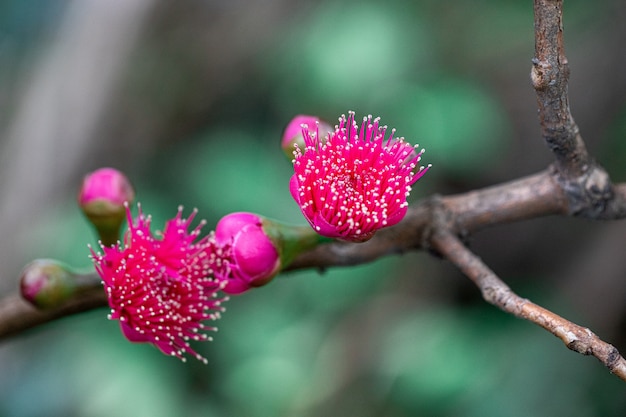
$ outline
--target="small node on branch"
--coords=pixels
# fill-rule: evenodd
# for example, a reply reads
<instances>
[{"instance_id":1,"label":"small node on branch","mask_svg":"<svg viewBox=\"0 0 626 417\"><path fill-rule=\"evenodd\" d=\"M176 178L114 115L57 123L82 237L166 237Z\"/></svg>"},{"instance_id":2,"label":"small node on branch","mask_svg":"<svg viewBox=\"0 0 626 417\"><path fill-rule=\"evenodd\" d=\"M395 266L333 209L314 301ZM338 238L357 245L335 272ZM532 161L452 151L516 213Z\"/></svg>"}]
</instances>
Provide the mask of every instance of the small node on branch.
<instances>
[{"instance_id":1,"label":"small node on branch","mask_svg":"<svg viewBox=\"0 0 626 417\"><path fill-rule=\"evenodd\" d=\"M534 89L540 91L545 90L549 86L555 84L555 82L550 80L548 75L550 71L550 65L543 63L537 58L533 58L532 63L533 65L531 69L531 79Z\"/></svg>"},{"instance_id":2,"label":"small node on branch","mask_svg":"<svg viewBox=\"0 0 626 417\"><path fill-rule=\"evenodd\" d=\"M600 219L606 217L610 213L605 213L614 197L615 193L608 173L601 167L592 162L592 166L587 166L587 170L580 176L574 179L564 178L556 168L552 171L556 180L560 185L568 199L568 212L570 215L592 219Z\"/></svg>"}]
</instances>

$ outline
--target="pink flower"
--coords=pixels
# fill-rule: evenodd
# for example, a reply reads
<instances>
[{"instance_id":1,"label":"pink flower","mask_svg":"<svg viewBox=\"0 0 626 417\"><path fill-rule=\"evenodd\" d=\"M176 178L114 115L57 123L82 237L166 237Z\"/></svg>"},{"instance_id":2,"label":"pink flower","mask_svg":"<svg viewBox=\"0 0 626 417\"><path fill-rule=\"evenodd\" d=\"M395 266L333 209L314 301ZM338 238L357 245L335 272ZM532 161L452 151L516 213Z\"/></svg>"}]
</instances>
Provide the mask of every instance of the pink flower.
<instances>
[{"instance_id":1,"label":"pink flower","mask_svg":"<svg viewBox=\"0 0 626 417\"><path fill-rule=\"evenodd\" d=\"M308 127L306 128L312 131L318 129L320 135L325 135L333 130L329 124L320 120L317 116L301 115L296 115L289 123L284 130L281 145L286 156L291 160L294 153L296 144L301 147L305 146L303 134L303 127Z\"/></svg>"},{"instance_id":2,"label":"pink flower","mask_svg":"<svg viewBox=\"0 0 626 417\"><path fill-rule=\"evenodd\" d=\"M216 226L215 235L215 241L220 247L220 270L218 274L226 283L223 291L230 294L238 294L246 291L253 287L265 285L280 271L281 261L278 251L274 243L263 229L263 219L256 214L240 212L242 213L232 213L222 218Z\"/></svg>"},{"instance_id":3,"label":"pink flower","mask_svg":"<svg viewBox=\"0 0 626 417\"><path fill-rule=\"evenodd\" d=\"M314 229L323 236L353 241L364 241L372 237L376 230L396 224L406 215L408 205L407 200L411 187L429 169L418 165L423 151L405 142L403 138L393 138L394 131L385 139L387 126L379 126L379 118L373 119L371 115L364 119L360 129L354 120L354 112L349 112L348 118L342 116L334 131L323 140L318 132L303 128L303 133L306 146L304 151L298 148L293 162L295 171L290 183L291 194L300 207L305 217Z\"/></svg>"},{"instance_id":4,"label":"pink flower","mask_svg":"<svg viewBox=\"0 0 626 417\"><path fill-rule=\"evenodd\" d=\"M125 235L124 246L102 247L103 254L92 252L96 269L102 279L111 309L109 319L119 319L122 332L130 342L151 342L164 353L183 359L186 352L207 363L205 359L191 348L189 342L211 340L205 331L217 329L204 325L204 321L218 319L223 309L220 305L223 300L215 297L222 284L213 278L213 266L216 259L213 234L197 240L204 221L189 233L188 229L195 215L196 210L186 219L182 219L182 207L174 218L166 222L163 233L156 232L159 239L152 234L150 228L151 218L144 215L140 210L134 222L129 209L126 205L129 228Z\"/></svg>"}]
</instances>

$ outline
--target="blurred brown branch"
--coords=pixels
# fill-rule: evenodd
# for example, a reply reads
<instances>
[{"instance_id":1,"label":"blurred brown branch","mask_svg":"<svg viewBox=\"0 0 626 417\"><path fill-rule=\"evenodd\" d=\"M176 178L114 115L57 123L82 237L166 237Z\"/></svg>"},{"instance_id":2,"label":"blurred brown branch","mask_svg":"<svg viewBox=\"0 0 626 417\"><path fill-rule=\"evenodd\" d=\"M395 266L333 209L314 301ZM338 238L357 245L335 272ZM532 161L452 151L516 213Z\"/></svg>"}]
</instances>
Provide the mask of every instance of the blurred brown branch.
<instances>
[{"instance_id":1,"label":"blurred brown branch","mask_svg":"<svg viewBox=\"0 0 626 417\"><path fill-rule=\"evenodd\" d=\"M562 0L535 0L535 56L532 61L531 79L536 92L542 136L555 157L555 163L542 172L523 178L486 188L455 195L430 197L411 207L405 219L398 225L378 232L374 238L364 243L356 244L337 242L319 247L298 257L286 270L360 264L386 255L419 249L429 249L449 260L473 281L481 291L485 300L514 315L537 324L561 339L568 348L585 355L593 355L621 379L626 380L626 361L613 346L603 341L588 329L579 326L513 293L509 287L475 255L464 246L462 238L485 227L550 215L566 215L602 220L620 219L626 217L626 184L613 185L607 173L589 154L579 130L570 112L567 87L569 70L563 47ZM16 334L21 331L66 315L106 305L106 300L101 289L94 289L93 293L83 295L57 310L39 313L13 295L0 303L0 338Z\"/></svg>"},{"instance_id":2,"label":"blurred brown branch","mask_svg":"<svg viewBox=\"0 0 626 417\"><path fill-rule=\"evenodd\" d=\"M588 329L571 322L548 310L532 302L517 295L492 271L475 255L465 247L457 237L450 233L444 231L433 236L432 242L434 246L443 256L454 264L477 285L486 301L515 316L532 322L542 327L563 341L568 348L584 355L592 355L602 362L608 369L622 380L626 381L626 361L619 353L615 347L603 341L596 335Z\"/></svg>"},{"instance_id":3,"label":"blurred brown branch","mask_svg":"<svg viewBox=\"0 0 626 417\"><path fill-rule=\"evenodd\" d=\"M102 288L98 287L88 291L84 291L59 308L51 310L39 310L26 301L18 294L8 296L0 302L0 338L4 338L12 336L39 325L70 315L86 311L107 305L106 297Z\"/></svg>"}]
</instances>

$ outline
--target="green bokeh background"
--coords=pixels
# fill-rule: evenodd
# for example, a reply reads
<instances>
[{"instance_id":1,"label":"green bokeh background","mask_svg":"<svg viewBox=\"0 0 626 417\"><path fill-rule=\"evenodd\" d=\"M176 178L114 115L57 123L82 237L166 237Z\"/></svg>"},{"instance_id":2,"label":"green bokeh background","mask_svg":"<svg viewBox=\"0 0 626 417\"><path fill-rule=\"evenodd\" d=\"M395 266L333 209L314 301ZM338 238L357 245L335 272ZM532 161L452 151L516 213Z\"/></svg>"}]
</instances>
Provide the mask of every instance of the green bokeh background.
<instances>
[{"instance_id":1,"label":"green bokeh background","mask_svg":"<svg viewBox=\"0 0 626 417\"><path fill-rule=\"evenodd\" d=\"M376 115L407 139L428 149L423 159L434 167L414 188L411 201L437 193L461 192L530 174L548 165L550 156L540 139L533 93L528 77L533 49L532 3L517 1L390 1L384 3L371 1L305 1L282 4L283 14L267 17L260 2L194 1L178 5L156 1L145 29L127 62L91 154L76 170L74 180L22 231L31 243L22 259L53 257L78 266L89 265L87 245L96 241L73 200L83 173L107 164L122 169L131 177L143 207L157 227L175 214L179 204L198 209L210 226L231 211L251 211L289 222L305 223L287 188L292 168L278 147L282 129L296 113L314 114L332 122L347 110ZM204 416L271 417L357 416L362 417L446 416L467 417L563 416L573 417L622 416L626 413L625 384L609 374L597 361L572 353L547 332L486 305L465 278L444 261L421 252L389 257L358 267L293 272L282 275L267 286L230 299L213 342L194 346L209 360L208 365L166 357L151 346L128 343L103 309L71 317L30 331L0 344L0 417L57 416L117 417ZM587 313L608 300L598 299L581 308L579 293L566 291L574 257L585 258L583 240L599 239L607 229L568 219L542 219L483 232L472 239L471 245L518 293L580 323L604 331L600 335L626 351L624 306L611 316L599 317ZM623 65L619 59L596 61L595 45L616 45L606 53L621 54L615 33L626 8L617 0L596 5L574 0L566 2L566 42L572 68L572 108L590 148L618 180L626 175L624 138ZM2 126L9 127L21 91L10 83L28 83L28 71L37 66L49 36L59 29L72 2L5 0L0 7L0 27L6 44L0 80L8 92ZM262 29L253 29L239 14L254 15L257 7ZM224 20L228 22L218 41L204 33ZM3 274L9 293L18 279ZM614 259L621 281L626 270ZM616 79L616 85L601 84L602 79ZM624 301L623 291L612 295Z\"/></svg>"}]
</instances>

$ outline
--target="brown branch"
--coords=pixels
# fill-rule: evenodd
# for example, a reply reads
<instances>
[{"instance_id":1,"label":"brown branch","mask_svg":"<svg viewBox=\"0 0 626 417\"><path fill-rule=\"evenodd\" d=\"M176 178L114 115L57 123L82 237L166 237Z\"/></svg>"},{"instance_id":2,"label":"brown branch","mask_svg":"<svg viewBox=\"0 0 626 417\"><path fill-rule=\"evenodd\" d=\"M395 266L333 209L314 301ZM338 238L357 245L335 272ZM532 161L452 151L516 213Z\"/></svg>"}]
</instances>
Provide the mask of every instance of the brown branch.
<instances>
[{"instance_id":1,"label":"brown branch","mask_svg":"<svg viewBox=\"0 0 626 417\"><path fill-rule=\"evenodd\" d=\"M589 169L590 159L578 128L570 112L567 86L569 75L569 65L564 51L563 38L562 11L562 0L534 0L535 29L535 55L531 72L531 79L536 92L539 109L539 116L542 134L544 139L555 155L558 169L565 177L570 179L582 176Z\"/></svg>"},{"instance_id":2,"label":"brown branch","mask_svg":"<svg viewBox=\"0 0 626 417\"><path fill-rule=\"evenodd\" d=\"M433 227L433 218L448 223L449 230L462 235L468 235L487 227L550 215L566 215L572 213L571 204L574 198L568 195L557 178L554 170L550 169L525 178L465 193L442 197L430 197L409 208L407 215L401 223L393 227L378 231L373 239L363 243L353 244L338 242L321 246L297 257L286 270L291 270L314 267L346 266L366 263L390 254L400 253L419 248L429 247L428 239ZM614 186L611 200L605 201L600 210L588 210L588 218L599 220L613 220L626 218L626 183ZM585 199L587 206L593 206L593 202Z\"/></svg>"},{"instance_id":3,"label":"brown branch","mask_svg":"<svg viewBox=\"0 0 626 417\"><path fill-rule=\"evenodd\" d=\"M534 303L517 295L491 270L475 255L465 247L457 237L446 231L433 234L432 244L439 252L456 266L477 285L486 301L511 314L534 323L548 331L563 341L568 348L584 355L592 355L605 365L610 371L626 382L626 361L615 347L605 342L587 328L581 327Z\"/></svg>"},{"instance_id":4,"label":"brown branch","mask_svg":"<svg viewBox=\"0 0 626 417\"><path fill-rule=\"evenodd\" d=\"M442 202L449 214L454 220L454 230L463 233L471 233L492 225L507 223L554 214L568 214L568 199L556 180L551 169L540 173L510 182L474 191L442 198Z\"/></svg>"},{"instance_id":5,"label":"brown branch","mask_svg":"<svg viewBox=\"0 0 626 417\"><path fill-rule=\"evenodd\" d=\"M535 175L508 183L449 197L431 197L410 208L404 220L396 226L379 231L370 241L358 244L343 243L339 242L323 245L298 257L286 270L290 270L314 267L342 266L362 264L392 253L400 253L428 246L433 222L436 218L436 224L446 223L449 228L459 233L467 234L488 226L546 215L563 213L567 212L566 199L550 173L546 171ZM47 311L38 311L20 299L18 295L11 296L0 302L0 340L32 327L65 316L105 305L104 293L100 287L101 298L89 299L82 303L80 294L67 306L57 310Z\"/></svg>"},{"instance_id":6,"label":"brown branch","mask_svg":"<svg viewBox=\"0 0 626 417\"><path fill-rule=\"evenodd\" d=\"M556 177L570 200L569 206L570 214L594 218L605 211L607 203L613 198L613 190L609 176L604 169L595 162L588 153L579 129L570 112L568 92L569 66L564 50L563 31L563 0L534 0L535 56L532 61L531 78L537 98L541 131L544 140L555 156Z\"/></svg>"},{"instance_id":7,"label":"brown branch","mask_svg":"<svg viewBox=\"0 0 626 417\"><path fill-rule=\"evenodd\" d=\"M34 307L17 294L6 297L0 303L0 339L12 336L34 327L66 316L75 314L96 308L107 306L107 300L102 287L81 292L75 297L59 308L50 310L39 310Z\"/></svg>"},{"instance_id":8,"label":"brown branch","mask_svg":"<svg viewBox=\"0 0 626 417\"><path fill-rule=\"evenodd\" d=\"M552 172L548 170L525 178L466 193L443 197L430 197L411 207L404 220L396 226L381 230L369 241L360 244L338 242L320 246L297 257L286 270L356 265L373 261L383 256L429 247L429 240L434 231L443 226L452 233L467 235L490 226L543 216L569 213L568 200ZM71 314L106 305L104 298L83 302L80 295L67 307L51 311L38 312L27 304L21 305L14 301L20 297L15 294L0 302L0 339L7 337L34 326ZM614 199L606 206L620 208L597 218L626 218L626 183L615 187Z\"/></svg>"},{"instance_id":9,"label":"brown branch","mask_svg":"<svg viewBox=\"0 0 626 417\"><path fill-rule=\"evenodd\" d=\"M571 207L572 201L594 208L595 201L575 198L568 194L573 188L564 189L563 184L553 168L534 175L513 181L465 193L442 197L431 197L410 208L404 220L396 226L379 231L372 240L359 244L335 243L319 247L300 256L289 266L288 270L312 267L344 266L364 263L392 253L401 253L409 250L428 246L428 236L432 231L434 218L447 223L447 228L455 233L466 235L491 226L551 215L568 215L574 211ZM588 218L605 220L626 218L626 183L613 187L611 199L604 201L601 207L587 210ZM592 187L594 183L587 183L585 187Z\"/></svg>"}]
</instances>

